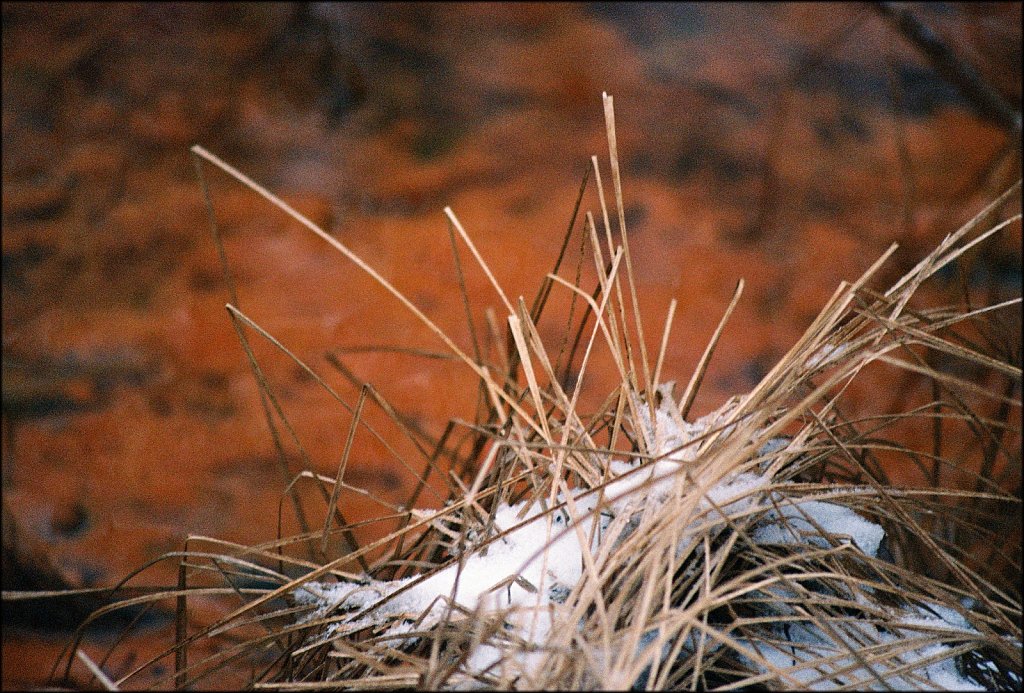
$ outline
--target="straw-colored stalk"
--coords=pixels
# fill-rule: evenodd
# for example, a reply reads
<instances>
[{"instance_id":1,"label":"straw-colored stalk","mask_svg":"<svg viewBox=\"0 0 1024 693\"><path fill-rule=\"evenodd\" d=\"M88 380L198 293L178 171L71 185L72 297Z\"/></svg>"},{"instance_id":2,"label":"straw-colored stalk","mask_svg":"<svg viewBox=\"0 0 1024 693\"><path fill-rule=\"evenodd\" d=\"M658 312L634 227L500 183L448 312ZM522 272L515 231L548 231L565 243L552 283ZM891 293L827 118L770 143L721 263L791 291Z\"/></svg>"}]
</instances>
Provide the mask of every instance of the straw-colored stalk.
<instances>
[{"instance_id":1,"label":"straw-colored stalk","mask_svg":"<svg viewBox=\"0 0 1024 693\"><path fill-rule=\"evenodd\" d=\"M238 308L234 292L228 310L258 382L271 429L299 443L252 350L250 336L272 341L353 414L351 427L337 476L301 472L294 484L317 484L329 509L322 527L253 547L189 536L184 550L163 557L180 563L180 585L116 603L106 609L173 600L177 613L174 643L111 686L131 685L133 675L172 655L176 664L164 684L209 686L224 668L250 661L254 685L289 690L416 687L581 688L940 688L956 680L990 688L1018 688L1021 681L1020 500L1020 356L985 336L1001 317L1020 311L1020 298L980 307L913 307L911 300L923 282L993 235L1020 229L1020 214L998 217L1019 195L1019 183L946 239L887 291L869 287L895 245L854 282L841 284L806 331L756 387L698 421L686 420L708 362L742 291L741 281L693 376L679 393L661 378L675 304L662 327L657 353L648 353L637 295L642 290L628 245L611 97L605 96L613 195L607 195L596 156L593 168L600 204L598 214L573 215L563 250L532 306L507 296L453 210L444 209L454 233L496 289L507 317L504 336L492 322L490 340L506 349L469 353L358 255L258 184L199 146L193 149L199 173L212 164L291 216L378 282L436 335L448 353L478 377L486 405L475 425L453 424L439 441L418 438L427 467L447 481L449 497L441 508L394 507L399 529L375 541L354 547L359 528L338 522L336 510L345 482L346 464L366 407L381 407L401 428L402 419L373 387L363 387L354 405ZM843 393L866 368L911 373L933 383L934 399L903 412L845 415ZM620 381L597 412L579 410L581 386L597 351L606 351ZM567 350L549 351L536 327L552 291L572 296ZM884 464L910 461L960 481L956 487L897 488L887 481ZM560 274L570 235L582 227L599 282L586 288ZM899 437L910 425L960 437L961 448L911 449ZM220 594L230 606L213 622L191 623L191 604ZM494 557L521 545L527 532L543 538L504 572ZM483 560L495 565L487 591L468 584ZM198 643L212 638L224 642L216 653L194 656ZM326 557L338 536L355 548ZM445 588L422 602L431 580ZM569 388L566 363L579 375ZM99 678L104 661L88 662Z\"/></svg>"}]
</instances>

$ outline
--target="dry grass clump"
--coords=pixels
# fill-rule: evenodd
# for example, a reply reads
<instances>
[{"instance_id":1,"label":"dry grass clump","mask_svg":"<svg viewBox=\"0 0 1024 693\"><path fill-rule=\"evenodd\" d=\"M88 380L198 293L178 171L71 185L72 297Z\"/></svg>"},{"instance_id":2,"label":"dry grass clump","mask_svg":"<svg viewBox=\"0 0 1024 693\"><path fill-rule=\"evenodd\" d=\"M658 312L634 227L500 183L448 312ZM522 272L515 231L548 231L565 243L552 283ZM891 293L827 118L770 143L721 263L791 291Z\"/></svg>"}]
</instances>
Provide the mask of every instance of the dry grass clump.
<instances>
[{"instance_id":1,"label":"dry grass clump","mask_svg":"<svg viewBox=\"0 0 1024 693\"><path fill-rule=\"evenodd\" d=\"M349 453L366 406L391 407L371 386L352 405L231 303L228 308L259 384L272 430L285 439L295 436L248 343L252 332L269 339L354 413L348 443L336 478L303 471L295 483L317 485L327 509L323 526L252 547L190 536L184 550L162 558L179 562L179 586L121 600L106 609L175 603L175 642L113 685L131 685L133 675L173 658L165 685L213 686L229 667L249 666L251 686L291 690L412 687L563 688L954 688L1019 689L1021 682L1020 342L1000 342L998 326L1020 314L1020 297L993 305L912 308L911 299L925 281L1007 226L1019 230L1020 214L993 221L1019 194L1019 183L954 233L890 288L878 292L869 285L895 245L855 282L841 285L802 337L756 387L695 422L687 417L720 334L742 291L742 281L693 376L677 393L661 372L675 304L670 308L655 354L647 349L624 218L611 97L605 97L613 195L606 192L594 157L600 223L587 211L581 224L598 278L596 288L560 276L580 202L558 259L532 305L508 299L451 209L445 209L452 228L493 283L508 316L505 330L490 325L492 352L468 354L361 258L244 175L197 146L197 165L214 164L289 214L375 278L433 331L449 351L477 375L486 405L475 423L454 422L439 441L417 440L425 462L450 490L441 508L392 507L398 529L380 539L331 556L339 536L355 546L354 529L337 508ZM871 368L931 382L931 400L909 402L907 410L849 417L843 396L852 380ZM598 351L609 356L620 382L597 411L580 410L581 383ZM557 349L544 344L536 327L552 291L572 295L566 338ZM898 489L884 472L899 464L915 464L931 484ZM931 447L909 447L907 431L930 431Z\"/></svg>"}]
</instances>

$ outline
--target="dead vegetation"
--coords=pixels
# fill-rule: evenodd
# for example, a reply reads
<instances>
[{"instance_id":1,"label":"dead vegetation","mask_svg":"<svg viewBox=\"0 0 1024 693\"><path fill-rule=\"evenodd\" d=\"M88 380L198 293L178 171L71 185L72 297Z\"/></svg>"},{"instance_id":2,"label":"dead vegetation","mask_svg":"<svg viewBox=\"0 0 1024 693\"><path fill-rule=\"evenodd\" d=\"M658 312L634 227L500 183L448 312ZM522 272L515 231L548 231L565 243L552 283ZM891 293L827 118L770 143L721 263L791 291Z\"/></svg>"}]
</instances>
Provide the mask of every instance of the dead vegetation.
<instances>
[{"instance_id":1,"label":"dead vegetation","mask_svg":"<svg viewBox=\"0 0 1024 693\"><path fill-rule=\"evenodd\" d=\"M590 176L601 200L596 213L581 209L585 179L560 254L532 304L507 296L453 211L446 208L458 277L466 251L494 285L507 324L491 318L479 335L462 288L474 345L460 345L355 253L246 176L200 147L192 149L201 178L212 164L297 220L377 281L434 333L446 352L478 377L482 402L476 422L453 421L436 440L412 428L371 385L363 385L354 405L238 308L234 288L228 310L252 369L277 446L301 445L249 342L268 339L352 413L350 432L336 477L304 471L289 486L314 485L323 500L306 508L297 494L284 495L309 531L249 547L192 535L180 551L159 558L179 565L177 586L129 594L130 575L93 619L115 609L175 606L176 620L167 648L114 682L72 642L53 674L60 681L79 659L91 668L94 686L130 687L136 673L173 661L162 683L180 688L223 684L223 671L244 664L252 687L284 690L477 687L496 688L946 688L969 683L988 689L1015 689L1021 684L1021 445L1019 297L994 303L923 306L913 299L923 284L996 234L1020 232L1019 182L944 241L890 288L872 288L893 247L854 282L841 285L800 339L755 387L696 422L688 416L707 365L742 290L742 280L688 383L676 393L661 367L673 324L674 302L658 334L639 315L637 273L629 251L611 97L604 97L610 159L610 185L595 156ZM339 494L363 492L345 481L346 462L370 407L384 411L421 453L407 468L425 470L412 498L385 516L397 528L374 541L358 543L359 524L346 521ZM926 382L930 398L908 396L904 410L848 415L844 397L851 383L871 370L893 383ZM619 385L593 412L579 407L581 385L598 354L618 373ZM543 538L519 564L490 562L486 589L468 586L474 568L541 526ZM546 344L536 326L555 291L571 297L560 344ZM914 465L930 483L910 489L892 484L887 470ZM425 509L421 496L430 475L448 490L444 505ZM577 246L593 266L594 286L565 268ZM579 579L559 582L567 550ZM444 588L424 603L427 581L441 577Z\"/></svg>"}]
</instances>

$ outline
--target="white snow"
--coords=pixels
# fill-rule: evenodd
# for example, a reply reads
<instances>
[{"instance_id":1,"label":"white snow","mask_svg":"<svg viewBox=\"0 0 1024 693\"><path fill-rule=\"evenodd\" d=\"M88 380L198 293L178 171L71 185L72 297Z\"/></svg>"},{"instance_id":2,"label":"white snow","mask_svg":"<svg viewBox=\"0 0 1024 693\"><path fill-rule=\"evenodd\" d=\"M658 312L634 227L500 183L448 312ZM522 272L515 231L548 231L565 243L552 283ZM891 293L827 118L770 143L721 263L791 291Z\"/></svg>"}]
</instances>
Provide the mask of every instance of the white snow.
<instances>
[{"instance_id":1,"label":"white snow","mask_svg":"<svg viewBox=\"0 0 1024 693\"><path fill-rule=\"evenodd\" d=\"M375 624L392 623L385 635L428 629L444 618L452 601L467 610L502 615L507 626L502 635L536 644L536 648L512 648L513 656L488 641L477 646L464 663L465 674L500 673L503 667L528 682L545 657L544 644L554 628L571 627L563 603L584 577L584 550L597 557L603 541L619 541L636 526L635 521L615 537L606 531L613 515L631 518L650 511L682 491L694 492L693 486L676 485L687 477L679 472L698 457L700 445L685 445L722 424L727 407L691 424L681 420L674 408L669 384L655 413L655 423L640 431L655 459L644 464L640 459L609 462L599 532L592 531L598 494L582 488L574 497L579 516L575 530L566 505L546 513L540 503L499 506L494 516L494 533L509 532L485 545L471 548L455 563L432 574L389 581L366 580L365 584L311 582L293 593L297 601L315 607L301 619L306 622L330 615L336 610L367 613L361 619L334 623L325 630L324 638ZM887 677L883 685L848 654L858 641L902 643L920 634L920 628L941 628L969 635L977 633L957 612L936 606L933 613L910 611L894 614L894 624L908 627L898 633L878 628L868 621L854 621L830 636L813 623L783 619L775 629L777 637L798 647L739 641L749 652L757 651L776 668L793 668L789 682L823 690L844 685L980 689L974 681L959 674L952 658L942 656L947 648L923 637L918 647L909 646L902 656L909 666L906 674ZM777 484L769 495L761 491L771 480L749 471L732 473L705 490L697 505L698 526L681 529L678 552L686 551L697 532L706 533L725 523L713 506L730 515L765 508L750 536L759 543L831 546L821 532L874 558L885 535L883 528L842 505L811 498L787 497ZM801 662L825 655L834 655L833 665L825 671L798 668ZM762 445L757 455L771 455L783 449L789 439L779 438ZM580 537L594 537L590 547L581 546ZM637 401L637 411L647 411L647 404ZM759 658L751 656L748 663L760 667ZM645 638L638 649L643 650L653 638ZM568 500L558 493L556 504Z\"/></svg>"},{"instance_id":2,"label":"white snow","mask_svg":"<svg viewBox=\"0 0 1024 693\"><path fill-rule=\"evenodd\" d=\"M778 505L782 515L773 510L754 532L753 537L758 543L791 544L803 544L824 548L831 545L821 533L820 529L840 540L848 537L863 553L876 558L879 547L885 535L884 530L878 525L865 519L845 506L813 500L788 498L779 493L773 493L770 501Z\"/></svg>"},{"instance_id":3,"label":"white snow","mask_svg":"<svg viewBox=\"0 0 1024 693\"><path fill-rule=\"evenodd\" d=\"M858 690L985 690L982 686L959 673L953 658L945 654L950 649L914 631L907 631L897 635L880 629L868 621L851 620L837 627L838 623L832 623L835 635L829 635L813 624L793 623L775 628L779 641L775 643L740 641L741 646L758 653L774 668L786 671L785 683L796 682L813 690L833 690L841 687ZM906 667L902 673L890 673L891 664L876 666L874 673L859 664L851 652L861 649L864 642L890 644ZM830 657L827 663L805 667L801 664L824 657ZM769 667L761 667L756 659L749 662L767 672ZM896 653L885 653L889 657ZM918 646L914 647L916 636Z\"/></svg>"},{"instance_id":4,"label":"white snow","mask_svg":"<svg viewBox=\"0 0 1024 693\"><path fill-rule=\"evenodd\" d=\"M932 603L923 608L909 606L892 612L884 621L884 630L868 619L854 619L830 624L834 632L829 634L811 622L780 621L773 629L778 641L774 643L740 641L742 647L761 656L775 668L786 670L791 679L816 690L829 690L842 687L866 690L986 690L983 686L959 672L948 646L935 642L930 633L936 630L944 631L951 641L974 639L979 633L959 613L948 607ZM891 663L875 667L874 673L857 663L850 651L863 647L865 642L891 648L887 656L895 655L903 665L897 673ZM822 657L832 657L828 664L804 668L799 665ZM759 666L755 658L747 657L751 664ZM900 623L908 628L892 628Z\"/></svg>"},{"instance_id":5,"label":"white snow","mask_svg":"<svg viewBox=\"0 0 1024 693\"><path fill-rule=\"evenodd\" d=\"M295 594L301 602L319 602L323 613L338 605L362 610L373 603L376 617L405 615L415 619L426 613L420 627L427 628L436 623L445 611L445 600L450 599L470 610L480 607L495 610L516 606L542 605L549 600L539 590L560 586L571 587L579 581L581 573L581 552L575 532L563 532L565 524L560 511L553 513L550 531L540 504L531 504L524 521L516 517L527 503L521 503L514 506L501 506L495 514L494 527L496 532L513 531L489 543L486 552L478 551L428 577L416 576L393 581L371 581L369 585L355 588L349 583L334 584L310 583ZM546 545L548 556L546 569L542 574L542 560L534 555ZM579 524L588 537L591 520L587 517ZM310 587L321 593L315 596Z\"/></svg>"},{"instance_id":6,"label":"white snow","mask_svg":"<svg viewBox=\"0 0 1024 693\"><path fill-rule=\"evenodd\" d=\"M824 344L806 360L807 369L813 369L839 359L844 354L848 351L849 347L845 344L836 345Z\"/></svg>"}]
</instances>

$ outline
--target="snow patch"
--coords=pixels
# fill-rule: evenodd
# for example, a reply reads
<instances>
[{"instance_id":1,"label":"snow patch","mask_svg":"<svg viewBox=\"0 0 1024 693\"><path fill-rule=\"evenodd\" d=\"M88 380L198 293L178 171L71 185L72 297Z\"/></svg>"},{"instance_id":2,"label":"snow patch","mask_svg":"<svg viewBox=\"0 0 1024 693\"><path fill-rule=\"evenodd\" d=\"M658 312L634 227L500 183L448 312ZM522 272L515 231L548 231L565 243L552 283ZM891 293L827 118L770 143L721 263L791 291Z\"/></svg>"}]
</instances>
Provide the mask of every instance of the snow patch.
<instances>
[{"instance_id":1,"label":"snow patch","mask_svg":"<svg viewBox=\"0 0 1024 693\"><path fill-rule=\"evenodd\" d=\"M311 582L293 592L296 602L315 607L301 618L304 623L344 611L353 617L329 625L321 635L324 640L352 630L391 623L383 635L397 636L434 627L455 604L467 610L501 617L506 627L500 636L525 641L529 646L503 649L490 640L473 648L462 669L469 676L486 673L519 676L524 683L532 680L548 655L545 644L557 629L571 627L569 598L584 578L584 552L597 559L604 542L620 542L640 525L641 519L681 493L691 493L702 480L682 473L699 467L700 444L690 444L724 424L733 404L690 424L679 418L669 385L659 390L660 402L653 421L647 421L642 432L653 460L610 461L600 514L595 507L600 494L588 489L575 490L573 500L580 516L571 518L566 505L547 512L539 502L497 507L490 541L478 540L457 562L430 574L388 581L366 579L363 584ZM908 646L901 656L908 666L905 673L879 678L863 668L849 652L863 642L885 642L901 648L925 627L962 632L968 639L977 633L957 612L935 605L930 611L912 610L895 613L890 624L908 628L882 629L865 620L842 622L828 634L814 624L793 619L784 606L778 624L765 626L778 640L770 643L738 640L751 666L767 673L767 665L788 671L782 682L824 690L836 687L926 687L979 690L978 683L959 673L945 646L931 642ZM756 543L829 547L834 540L875 558L886 533L880 526L839 503L787 496L777 483L770 494L761 492L772 480L754 472L734 472L711 484L697 500L694 527L681 528L677 556L688 550L696 537L719 531L728 515L734 517L749 511L752 518L765 509L749 534ZM761 457L782 453L790 439L777 437L764 443L755 454ZM802 668L801 663L823 656L832 656L831 665ZM656 629L641 638L638 655L656 639ZM627 519L615 536L606 531L616 517ZM785 585L774 585L766 590L785 600ZM647 405L636 398L637 411L649 412ZM473 678L460 678L462 685L474 685ZM567 499L558 493L555 503L564 504ZM706 640L709 651L721 646ZM599 532L592 526L599 516Z\"/></svg>"}]
</instances>

